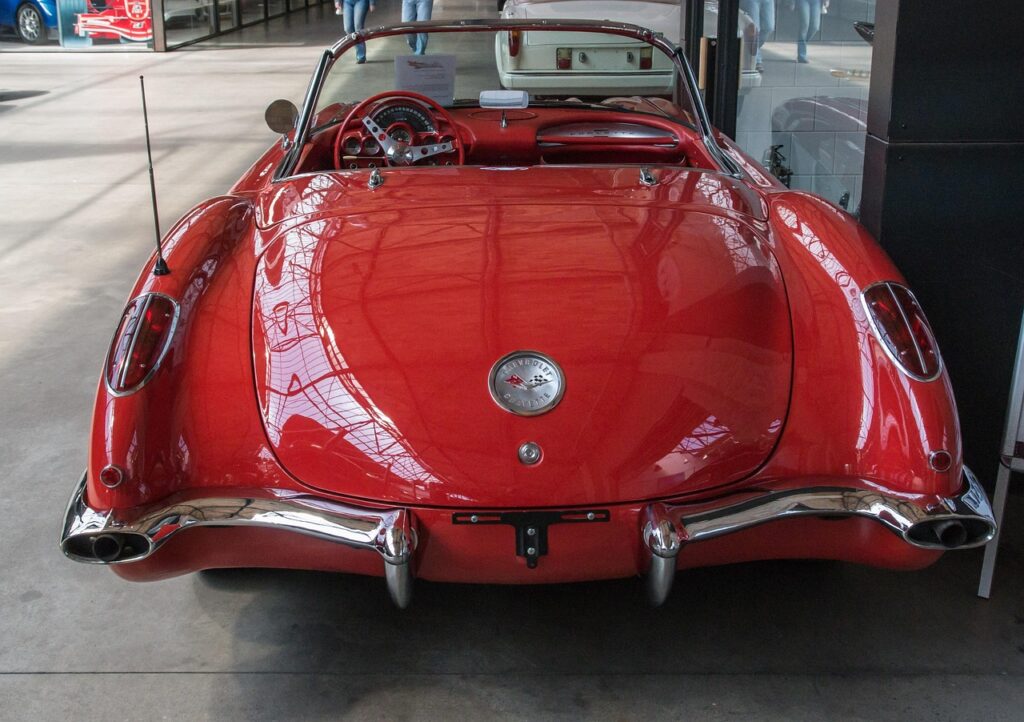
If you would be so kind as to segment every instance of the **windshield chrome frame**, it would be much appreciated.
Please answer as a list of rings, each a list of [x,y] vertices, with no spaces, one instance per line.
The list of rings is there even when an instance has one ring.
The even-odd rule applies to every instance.
[[[633,24],[590,20],[481,20],[446,21],[442,20],[410,23],[366,29],[344,36],[330,48],[324,51],[315,69],[295,124],[294,141],[272,177],[274,182],[290,178],[308,140],[312,120],[326,76],[340,56],[358,44],[375,38],[424,32],[453,32],[522,30],[602,32],[641,40],[657,48],[671,58],[675,65],[696,116],[701,141],[720,171],[737,178],[744,178],[739,166],[717,143],[703,99],[698,90],[695,76],[680,46],[667,40],[663,35]]]

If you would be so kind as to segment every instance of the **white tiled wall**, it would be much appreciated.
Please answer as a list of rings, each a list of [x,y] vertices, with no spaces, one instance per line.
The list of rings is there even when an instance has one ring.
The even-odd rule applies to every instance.
[[[874,21],[875,0],[832,0],[827,13],[822,18],[821,33],[809,43],[809,64],[796,63],[797,14],[790,8],[790,0],[776,0],[776,31],[763,48],[764,70],[760,87],[742,89],[740,94],[736,141],[754,158],[760,160],[771,145],[783,145],[781,151],[793,173],[791,187],[815,192],[837,203],[849,192],[848,209],[854,212],[860,205],[867,99],[870,79],[871,47],[858,36],[853,26],[854,21]]]

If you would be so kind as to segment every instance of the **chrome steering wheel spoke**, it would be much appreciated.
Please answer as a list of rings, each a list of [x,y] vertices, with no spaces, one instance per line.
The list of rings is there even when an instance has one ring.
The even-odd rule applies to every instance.
[[[380,145],[384,152],[386,157],[390,157],[393,153],[398,143],[393,139],[375,122],[367,115],[362,118],[362,123],[374,138]]]
[[[409,146],[408,150],[411,154],[414,162],[424,158],[454,151],[454,143],[450,142],[425,144],[418,146]]]
[[[454,151],[454,144],[450,142],[429,144],[419,146],[409,145],[400,141],[392,141],[391,148],[385,148],[385,155],[389,164],[406,166],[413,165],[420,160],[443,153]]]

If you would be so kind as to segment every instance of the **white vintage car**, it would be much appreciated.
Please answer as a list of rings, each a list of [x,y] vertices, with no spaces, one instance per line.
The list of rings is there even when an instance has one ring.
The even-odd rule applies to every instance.
[[[674,84],[670,59],[652,52],[643,42],[608,36],[596,41],[593,34],[543,33],[543,42],[525,32],[509,31],[496,34],[495,51],[500,80],[506,89],[524,90],[536,95],[576,94],[582,96],[606,96],[610,94],[671,96]],[[679,44],[681,33],[680,3],[676,0],[499,0],[502,18],[522,20],[604,20],[633,23],[662,34],[673,43]],[[757,31],[751,17],[740,11],[738,35],[742,38],[741,61],[741,87],[759,87],[761,78],[755,68],[754,54]],[[718,18],[718,2],[705,2],[704,28],[706,37],[716,38]]]

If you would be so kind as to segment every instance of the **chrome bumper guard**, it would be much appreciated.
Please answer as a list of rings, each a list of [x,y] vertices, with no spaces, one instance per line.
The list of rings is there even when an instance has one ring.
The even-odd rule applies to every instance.
[[[915,547],[937,550],[966,549],[984,545],[995,536],[996,524],[988,498],[972,472],[964,466],[964,490],[955,497],[923,496],[913,501],[893,496],[867,482],[861,487],[823,486],[746,494],[738,501],[722,506],[722,500],[692,505],[669,506],[659,503],[647,506],[642,523],[642,537],[649,556],[648,595],[653,604],[660,605],[670,593],[676,570],[676,557],[685,545],[744,530],[764,523],[797,517],[864,517],[879,522]]]
[[[130,520],[119,517],[117,511],[101,512],[91,509],[85,501],[86,478],[84,474],[72,495],[66,512],[60,543],[63,553],[75,561],[98,564],[121,564],[145,559],[176,534],[185,529],[197,527],[245,526],[287,530],[355,548],[375,551],[384,559],[387,588],[396,605],[404,609],[411,601],[412,583],[411,561],[417,541],[412,514],[404,509],[363,509],[311,497],[299,496],[275,499],[255,498],[200,498],[142,512],[138,517]]]

